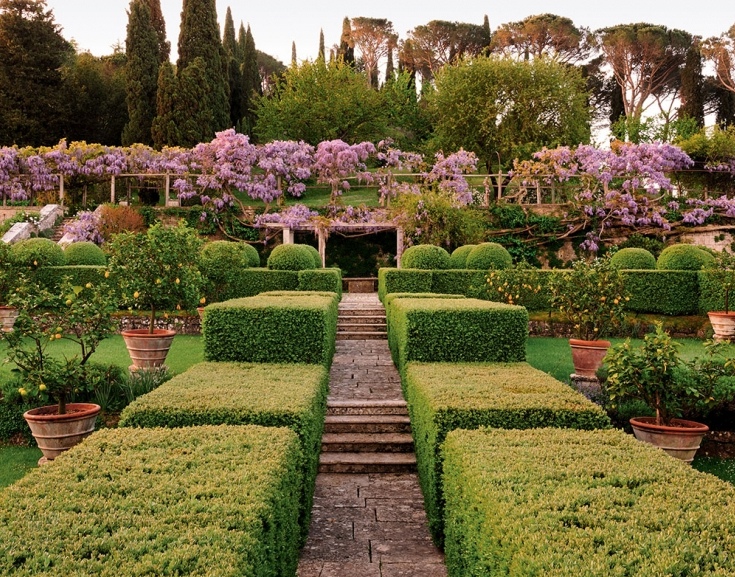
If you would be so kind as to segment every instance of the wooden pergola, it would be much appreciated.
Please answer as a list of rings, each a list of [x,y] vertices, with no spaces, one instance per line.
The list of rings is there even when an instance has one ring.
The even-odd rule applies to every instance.
[[[385,222],[375,223],[332,223],[327,230],[308,223],[292,227],[282,223],[264,223],[265,230],[281,230],[283,235],[283,244],[294,244],[294,231],[309,231],[317,235],[318,241],[318,250],[322,260],[322,266],[326,267],[326,250],[327,240],[330,232],[350,230],[350,232],[368,234],[375,232],[396,230],[396,267],[401,268],[401,259],[404,248],[404,233],[403,228],[393,223]]]

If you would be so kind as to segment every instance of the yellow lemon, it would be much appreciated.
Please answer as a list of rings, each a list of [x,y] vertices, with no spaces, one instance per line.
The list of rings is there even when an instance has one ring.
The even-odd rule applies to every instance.
[[[156,279],[156,284],[161,284],[161,279],[159,278],[160,279]]]
[[[62,335],[57,333],[55,336],[56,339],[61,339],[62,337]]]
[[[39,387],[40,392],[41,391],[45,391],[46,390],[46,386],[45,384],[41,384]]]
[[[603,302],[607,301],[606,300],[606,298],[607,297],[604,296],[600,297],[600,300]]]
[[[19,388],[18,391],[21,396],[25,396],[27,393],[25,389],[23,388]]]
[[[36,267],[38,263],[36,263],[38,262],[34,260],[33,264],[34,264]]]
[[[90,283],[88,283],[84,286],[88,289],[92,288],[92,284]]]
[[[105,271],[105,278],[109,278],[110,274],[109,271]]]
[[[175,281],[176,284],[180,284],[180,279],[178,278],[176,278]]]
[[[72,303],[72,300],[70,299],[69,298],[66,302],[66,303],[69,307]]]
[[[177,310],[181,310],[181,306],[177,304],[176,309]]]
[[[139,296],[139,292],[137,291],[135,291],[133,296],[135,297],[133,298],[138,298]]]
[[[204,304],[206,302],[206,298],[204,297],[202,297],[199,302],[201,303],[199,304]]]

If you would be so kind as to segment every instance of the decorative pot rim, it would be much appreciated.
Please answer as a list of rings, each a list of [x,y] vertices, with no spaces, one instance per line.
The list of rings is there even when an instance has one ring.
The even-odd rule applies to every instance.
[[[52,405],[35,408],[25,412],[23,416],[27,421],[43,422],[47,422],[51,421],[55,422],[82,419],[96,415],[101,411],[100,405],[89,403],[69,403],[66,405],[67,409],[80,409],[73,413],[68,412],[62,415],[55,412],[49,412],[49,410],[58,411],[58,405]]]
[[[159,338],[163,336],[176,336],[176,331],[168,329],[161,329],[155,328],[153,334],[149,333],[149,329],[145,328],[146,329],[130,329],[121,331],[121,336],[129,336],[139,338]]]
[[[709,426],[693,421],[675,418],[670,422],[679,424],[681,426],[671,426],[659,425],[655,423],[656,417],[635,417],[630,419],[631,426],[635,427],[653,432],[664,433],[673,433],[685,436],[690,436],[701,435],[709,431]]]
[[[16,307],[11,306],[7,305],[0,305],[0,309],[5,310],[18,310],[18,308]]]
[[[708,316],[720,317],[731,318],[735,318],[735,311],[728,311],[727,313],[723,311],[708,311]]]
[[[569,339],[570,346],[580,346],[590,348],[608,348],[611,346],[611,342],[606,340],[595,340]]]

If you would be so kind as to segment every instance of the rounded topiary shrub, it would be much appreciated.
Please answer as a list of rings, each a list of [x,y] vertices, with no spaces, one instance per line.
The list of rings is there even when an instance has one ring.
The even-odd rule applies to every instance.
[[[20,266],[34,267],[55,266],[63,266],[65,262],[64,252],[60,246],[49,239],[43,238],[31,238],[19,242],[13,245],[11,252],[14,259]]]
[[[315,269],[314,258],[306,245],[296,244],[290,244],[288,245],[280,245],[274,249],[268,259],[267,264],[268,268],[274,270],[290,270],[297,271],[311,269]]]
[[[685,270],[696,271],[700,270],[704,267],[709,268],[713,266],[715,262],[714,257],[706,251],[694,245],[686,244],[677,244],[665,248],[660,255],[657,262],[657,268],[661,270]]]
[[[508,268],[512,266],[512,258],[509,252],[499,243],[488,242],[477,245],[468,255],[466,261],[466,268],[476,270],[499,269]]]
[[[102,249],[92,242],[84,241],[82,242],[75,242],[68,245],[64,250],[65,263],[70,266],[77,265],[92,265],[103,266],[107,264],[107,259]]]
[[[611,257],[610,265],[618,269],[637,270],[648,270],[656,268],[656,260],[653,254],[647,250],[642,248],[622,248]]]
[[[208,278],[215,280],[220,280],[239,269],[245,268],[249,268],[249,261],[244,247],[247,245],[241,243],[221,240],[207,243],[202,248],[200,252],[199,263],[200,271]]]
[[[432,245],[417,245],[407,248],[401,257],[401,264],[403,268],[430,270],[437,270],[449,268],[450,256],[446,250],[440,247]]]
[[[322,261],[320,253],[317,249],[310,245],[302,245],[307,247],[307,248],[311,254],[314,261],[315,268],[322,268]]]
[[[452,252],[450,258],[450,269],[463,269],[467,268],[466,265],[467,258],[471,252],[477,245],[465,245],[460,247],[459,247]]]
[[[249,267],[260,267],[260,256],[256,248],[249,244],[243,242],[242,248],[248,263]]]

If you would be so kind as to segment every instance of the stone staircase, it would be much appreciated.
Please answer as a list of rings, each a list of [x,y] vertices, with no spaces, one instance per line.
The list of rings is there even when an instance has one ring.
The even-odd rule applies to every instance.
[[[64,226],[74,221],[76,217],[65,217],[59,225],[55,227],[51,239],[53,242],[58,243],[64,235]]]
[[[377,304],[358,305],[340,303],[337,330],[337,340],[387,340],[387,333],[385,313],[384,307],[377,300]]]

